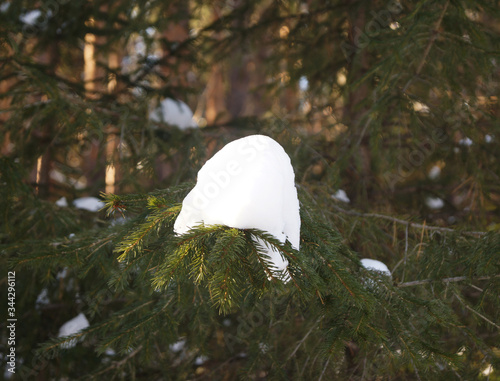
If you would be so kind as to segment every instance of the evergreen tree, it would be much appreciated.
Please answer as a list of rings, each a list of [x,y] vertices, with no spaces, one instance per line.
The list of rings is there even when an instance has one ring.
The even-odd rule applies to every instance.
[[[494,0],[378,1],[350,0],[322,1],[111,1],[23,0],[0,3],[0,213],[1,290],[3,298],[0,346],[5,379],[152,379],[156,380],[307,379],[498,379],[500,372],[500,214],[500,104],[500,4]],[[228,142],[251,134],[265,134],[280,142],[291,158],[300,201],[301,239],[299,251],[262,230],[203,224],[184,235],[174,235],[173,225],[203,163]],[[192,108],[198,127],[185,129],[149,117],[164,98],[180,99]],[[276,278],[260,241],[276,248],[289,263],[290,282]],[[72,202],[83,196],[102,197],[105,207],[99,213],[78,208]],[[382,260],[392,272],[391,277],[362,267],[360,258]],[[88,319],[88,327],[67,337],[61,329],[65,321]],[[9,364],[14,347],[15,375]]]

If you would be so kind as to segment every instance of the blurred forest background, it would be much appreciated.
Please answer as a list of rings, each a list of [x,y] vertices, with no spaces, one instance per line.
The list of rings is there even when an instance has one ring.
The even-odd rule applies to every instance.
[[[255,1],[20,0],[0,2],[0,209],[1,289],[6,289],[7,267],[16,271],[17,348],[18,369],[34,379],[75,379],[91,372],[95,378],[138,379],[235,379],[243,374],[250,379],[431,379],[435,377],[500,379],[500,278],[500,2],[492,0],[380,1],[351,0]],[[394,288],[425,301],[410,314],[422,327],[393,326],[397,338],[403,328],[411,335],[429,335],[440,350],[425,348],[416,341],[380,352],[378,342],[371,348],[341,335],[332,360],[315,356],[322,338],[314,321],[300,325],[302,313],[296,312],[264,352],[255,340],[233,353],[220,344],[225,321],[212,314],[205,331],[192,321],[170,333],[168,344],[183,336],[192,349],[183,354],[150,344],[140,330],[112,354],[94,350],[96,338],[47,360],[34,350],[57,336],[60,325],[84,311],[92,326],[109,317],[118,326],[120,310],[152,297],[146,286],[108,288],[120,268],[109,237],[120,237],[124,217],[80,209],[71,204],[77,198],[102,194],[160,194],[163,189],[190,189],[202,164],[229,141],[259,132],[280,142],[291,158],[303,208],[339,233],[340,243],[361,258],[381,259],[392,270]],[[165,98],[183,101],[192,110],[195,127],[177,126],[150,116]],[[442,327],[421,311],[436,303],[447,307]],[[2,318],[2,352],[7,354],[5,322]],[[61,247],[75,248],[71,255],[61,256]],[[438,352],[452,354],[449,360],[435,359]],[[39,301],[43,289],[48,302]],[[246,359],[256,352],[255,363]]]

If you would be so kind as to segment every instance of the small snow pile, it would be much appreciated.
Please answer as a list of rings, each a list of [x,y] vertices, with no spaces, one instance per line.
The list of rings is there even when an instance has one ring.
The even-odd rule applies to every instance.
[[[81,197],[83,198],[74,199],[73,204],[77,209],[81,209],[86,210],[92,212],[97,212],[102,208],[105,206],[104,202],[95,197]]]
[[[441,198],[435,197],[427,197],[425,202],[427,206],[431,209],[440,209],[444,206],[444,202]]]
[[[434,165],[429,171],[428,173],[428,177],[433,180],[437,179],[440,175],[441,173],[441,169],[438,165]]]
[[[79,315],[63,324],[60,328],[58,336],[59,338],[70,336],[78,333],[86,328],[90,326],[89,322],[83,313],[80,313]],[[76,338],[61,345],[61,347],[66,349],[74,347],[77,342]]]
[[[303,76],[299,78],[299,89],[304,92],[308,90],[309,86],[309,83],[307,77]]]
[[[484,138],[484,141],[487,143],[491,143],[493,140],[493,136],[488,134],[486,134]]]
[[[2,13],[6,13],[10,7],[10,3],[8,2],[4,2],[0,4],[0,12]]]
[[[458,143],[463,146],[470,146],[474,143],[473,142],[469,137],[464,137],[466,138],[460,139]]]
[[[22,23],[29,25],[35,25],[37,21],[42,14],[41,10],[36,9],[28,12],[20,16],[19,19]]]
[[[186,339],[184,338],[183,338],[178,341],[174,343],[169,345],[170,352],[171,351],[175,353],[181,352],[185,347],[186,343]]]
[[[193,118],[193,113],[187,104],[179,100],[174,100],[170,98],[166,98],[160,102],[160,105],[149,114],[149,120],[155,122],[161,123],[162,122],[177,127],[182,130],[199,127]]]
[[[57,280],[61,280],[66,278],[67,276],[68,271],[68,267],[64,267],[62,270],[57,273],[56,278]]]
[[[198,224],[213,225],[219,224],[242,229],[255,228],[269,233],[284,243],[287,238],[295,249],[299,250],[300,228],[299,203],[294,181],[294,173],[290,159],[282,147],[271,138],[261,135],[252,135],[229,143],[213,156],[198,172],[197,183],[183,201],[182,209],[174,225],[174,232],[182,235]],[[275,249],[258,240],[258,244],[265,249],[276,270],[284,272],[282,279],[286,282],[289,276],[286,270],[289,263]]]
[[[35,309],[38,310],[39,310],[41,306],[47,305],[50,304],[50,300],[48,296],[48,292],[47,288],[43,288],[39,295],[37,297],[35,304]]]
[[[204,364],[205,362],[209,360],[209,358],[207,356],[201,355],[197,357],[196,357],[195,361],[195,365],[200,366]]]
[[[59,207],[67,207],[68,205],[68,201],[67,203],[66,197],[62,197],[56,201],[55,204]]]
[[[331,196],[333,199],[346,203],[350,203],[350,200],[347,195],[345,191],[341,189],[339,189],[335,194]]]
[[[368,270],[375,271],[379,272],[387,276],[391,277],[391,273],[387,266],[382,262],[377,260],[365,258],[360,260],[362,261],[361,262],[362,266]]]

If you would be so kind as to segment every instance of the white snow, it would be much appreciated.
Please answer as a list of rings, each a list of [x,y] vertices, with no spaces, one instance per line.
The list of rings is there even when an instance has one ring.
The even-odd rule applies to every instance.
[[[331,196],[333,199],[346,203],[350,203],[350,200],[347,195],[345,191],[341,189],[339,189],[335,194]]]
[[[175,126],[182,130],[198,127],[197,123],[193,118],[193,113],[187,104],[179,100],[175,100],[170,98],[166,98],[161,101],[159,106],[154,109],[149,115],[149,120],[155,122],[161,122]]]
[[[491,143],[493,140],[493,136],[488,134],[486,134],[484,138],[485,142],[487,143]]]
[[[149,37],[153,37],[155,34],[157,30],[155,30],[157,29],[153,27],[149,27],[145,30]]]
[[[295,176],[290,159],[282,147],[271,138],[261,135],[252,135],[229,143],[213,156],[198,172],[197,183],[183,201],[182,209],[174,225],[174,229],[177,234],[183,234],[201,223],[208,225],[220,224],[242,229],[255,228],[265,231],[277,238],[283,244],[287,238],[295,249],[299,250],[300,228],[299,203],[294,181]],[[288,263],[279,253],[260,240],[256,242],[264,249],[271,260],[275,270],[284,271],[282,279],[285,283],[289,279],[286,270]]]
[[[363,267],[369,270],[376,271],[383,273],[384,275],[391,276],[391,273],[387,266],[382,262],[377,260],[365,258],[364,258],[360,260]]]
[[[427,197],[425,201],[426,205],[431,209],[439,209],[443,207],[444,206],[444,202],[441,198],[435,197]]]
[[[64,267],[62,270],[57,273],[56,278],[56,279],[61,280],[66,278],[67,276],[68,271],[68,267]]]
[[[169,348],[171,352],[177,353],[183,350],[185,346],[186,342],[186,339],[183,338],[178,341],[174,343],[169,345]]]
[[[60,207],[67,207],[68,205],[68,203],[66,197],[62,197],[56,201],[55,204]]]
[[[428,177],[433,180],[437,179],[440,175],[441,173],[441,169],[439,166],[435,165],[429,170],[428,175]]]
[[[86,328],[90,326],[88,321],[84,314],[80,312],[80,314],[65,323],[60,327],[58,337],[63,338],[61,337],[66,337],[78,333]],[[65,343],[60,347],[65,348],[71,348],[75,346],[77,341],[78,340],[74,339],[70,341]]]
[[[43,288],[39,295],[37,297],[35,304],[35,309],[37,309],[37,311],[40,307],[41,306],[50,304],[50,300],[48,296],[48,290],[45,288]]]
[[[85,210],[93,212],[97,212],[98,211],[105,206],[105,203],[95,197],[81,197],[83,198],[74,199],[73,204],[76,208]]]
[[[145,56],[146,52],[146,45],[142,36],[138,36],[136,40],[135,41],[134,47],[135,49],[135,54],[139,56]]]
[[[494,370],[493,366],[490,364],[488,364],[481,372],[483,375],[488,377]]]
[[[206,362],[209,358],[207,356],[201,355],[197,357],[196,357],[195,361],[195,365],[199,366]]]
[[[267,353],[269,350],[269,345],[265,344],[267,343],[260,342],[259,345],[259,349],[260,349],[262,353]]]
[[[459,144],[465,146],[470,146],[474,143],[473,142],[470,138],[466,137],[464,138],[459,140]]]
[[[2,2],[4,3],[0,4],[0,12],[3,13],[7,12],[10,6],[10,3],[8,2]]]
[[[299,78],[299,89],[302,91],[307,91],[309,87],[309,83],[307,77],[303,76]]]
[[[36,22],[41,15],[42,13],[40,10],[36,9],[19,16],[19,20],[25,24],[31,25],[35,25]]]

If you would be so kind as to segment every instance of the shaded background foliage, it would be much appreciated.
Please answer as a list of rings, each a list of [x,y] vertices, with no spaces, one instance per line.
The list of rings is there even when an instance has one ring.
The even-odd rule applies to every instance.
[[[499,1],[242,1],[81,1],[49,0],[0,3],[0,136],[2,155],[0,162],[0,236],[2,268],[16,270],[17,343],[18,377],[42,379],[101,377],[152,379],[373,379],[498,378],[499,360],[499,274],[500,132],[498,95],[500,91]],[[258,232],[206,227],[192,233],[189,247],[172,234],[172,222],[201,165],[227,142],[257,132],[279,140],[291,158],[301,201],[302,237],[299,254],[265,236],[288,255],[296,281],[286,285],[267,279],[260,254],[247,237]],[[200,129],[184,130],[150,121],[148,114],[165,97],[181,99],[192,108]],[[56,339],[60,325],[83,311],[91,322],[82,342],[71,350],[58,347],[69,339]],[[94,213],[54,204],[62,197],[96,196],[107,191],[108,212]],[[392,281],[360,269],[358,258],[382,259],[393,272]],[[233,268],[231,301],[220,292],[221,271]],[[229,256],[219,259],[217,249],[231,241],[245,239],[248,246],[229,245]],[[343,188],[351,201],[349,205],[331,196]],[[172,281],[164,272],[176,264],[181,267]],[[36,303],[42,289],[47,289],[49,304]],[[2,322],[2,353],[6,353],[6,323]],[[184,339],[184,348],[176,353],[169,345]],[[207,267],[197,275],[193,269],[202,264],[207,252]],[[1,276],[2,290],[6,289],[7,269]],[[443,200],[440,208],[431,207],[436,198]]]

